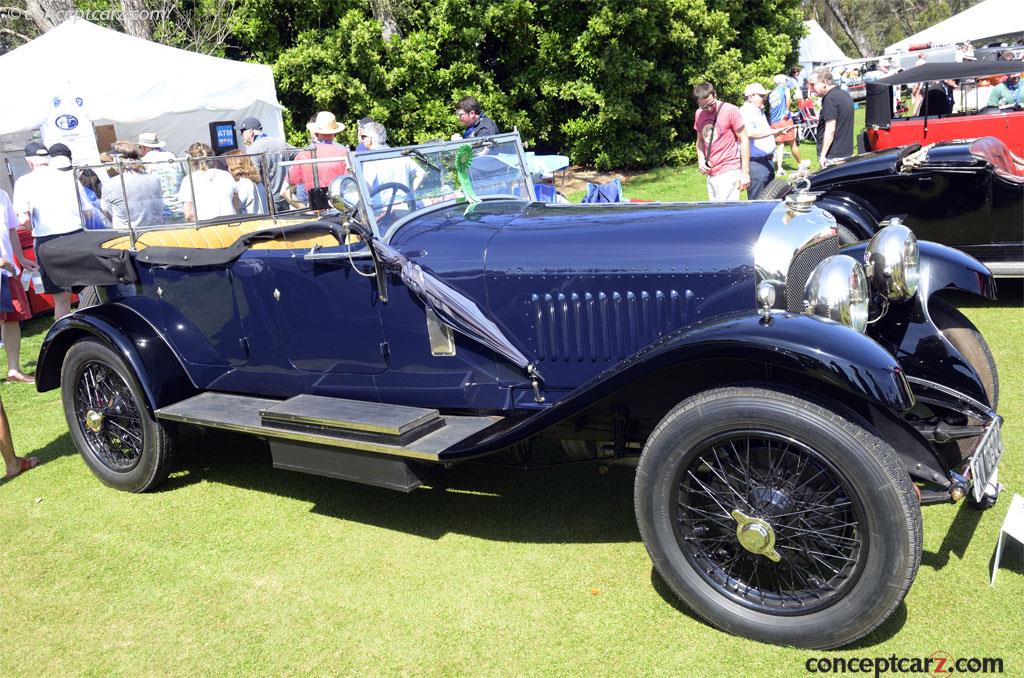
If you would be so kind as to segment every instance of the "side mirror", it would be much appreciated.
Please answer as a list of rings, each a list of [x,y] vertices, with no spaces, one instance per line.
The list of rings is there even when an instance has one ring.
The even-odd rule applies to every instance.
[[[328,190],[328,198],[332,206],[341,211],[353,211],[358,207],[360,200],[360,196],[357,183],[355,179],[349,175],[342,175],[335,178],[331,183]]]

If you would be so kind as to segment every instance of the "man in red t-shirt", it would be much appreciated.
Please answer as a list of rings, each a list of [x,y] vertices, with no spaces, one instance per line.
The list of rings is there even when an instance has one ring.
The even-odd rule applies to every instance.
[[[334,178],[347,173],[347,147],[335,143],[335,136],[344,130],[344,124],[338,122],[332,113],[324,111],[319,113],[313,121],[307,124],[307,128],[315,138],[314,144],[296,154],[294,161],[308,160],[316,157],[319,162],[308,164],[299,164],[290,166],[287,175],[289,186],[282,191],[282,196],[294,206],[303,206],[303,202],[299,197],[297,190],[298,185],[302,184],[308,196],[310,189],[328,187]],[[322,162],[326,158],[338,158],[338,161]]]
[[[739,201],[739,192],[750,185],[749,166],[749,143],[742,116],[736,106],[717,100],[714,86],[707,82],[694,86],[693,93],[699,107],[695,114],[694,129],[697,133],[696,147],[699,171],[707,176],[708,200],[713,201]]]

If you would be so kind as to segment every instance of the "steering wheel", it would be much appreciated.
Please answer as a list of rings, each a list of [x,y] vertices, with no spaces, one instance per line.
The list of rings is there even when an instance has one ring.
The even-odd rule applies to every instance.
[[[389,223],[396,202],[408,203],[411,207],[415,205],[416,198],[412,189],[405,184],[398,182],[386,182],[372,189],[369,193],[371,205],[375,213],[379,208],[373,205],[373,197],[387,190],[391,191],[390,199],[384,208],[383,213],[376,217],[379,225],[383,222]],[[401,201],[395,200],[400,192],[404,193],[407,198]]]

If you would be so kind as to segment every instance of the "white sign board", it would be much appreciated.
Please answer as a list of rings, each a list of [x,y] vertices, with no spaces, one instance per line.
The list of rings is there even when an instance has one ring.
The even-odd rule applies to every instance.
[[[70,94],[63,94],[52,99],[52,107],[41,128],[43,143],[48,147],[56,143],[62,143],[70,147],[74,164],[94,163],[98,161],[99,156],[92,123],[86,111],[84,98]]]
[[[990,585],[994,585],[996,575],[1001,557],[1006,535],[1010,536],[1024,545],[1024,497],[1014,493],[1009,510],[1003,522],[997,544]]]

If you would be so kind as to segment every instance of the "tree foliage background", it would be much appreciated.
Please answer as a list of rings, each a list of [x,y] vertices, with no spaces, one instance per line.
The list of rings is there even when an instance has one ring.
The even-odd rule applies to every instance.
[[[795,62],[804,17],[836,12],[877,42],[899,27],[886,14],[895,8],[899,22],[917,17],[932,22],[977,0],[559,0],[305,0],[57,0],[0,0],[0,49],[10,48],[57,24],[73,9],[114,10],[104,24],[135,35],[194,50],[272,65],[291,141],[305,142],[305,121],[318,110],[330,110],[349,125],[347,142],[356,143],[353,121],[367,114],[384,124],[394,145],[446,138],[458,129],[452,106],[462,95],[475,95],[503,131],[516,128],[534,149],[568,154],[574,162],[605,168],[643,167],[692,160],[693,85],[705,80],[715,83],[720,98],[739,103],[743,85],[756,80],[768,86],[772,76]],[[130,10],[160,9],[161,21],[130,21]]]
[[[289,109],[290,125],[299,137],[309,114],[325,108],[348,122],[368,114],[384,124],[396,145],[447,137],[457,129],[451,106],[463,95],[473,94],[502,129],[518,128],[525,140],[538,148],[568,153],[573,161],[607,167],[649,166],[673,160],[684,141],[693,140],[691,86],[708,78],[726,99],[737,101],[744,84],[756,79],[766,82],[793,60],[802,29],[800,0],[771,0],[758,4],[735,0],[444,0],[386,0],[313,3],[301,6],[264,0],[242,0],[234,16],[238,54],[273,64],[280,97]]]

